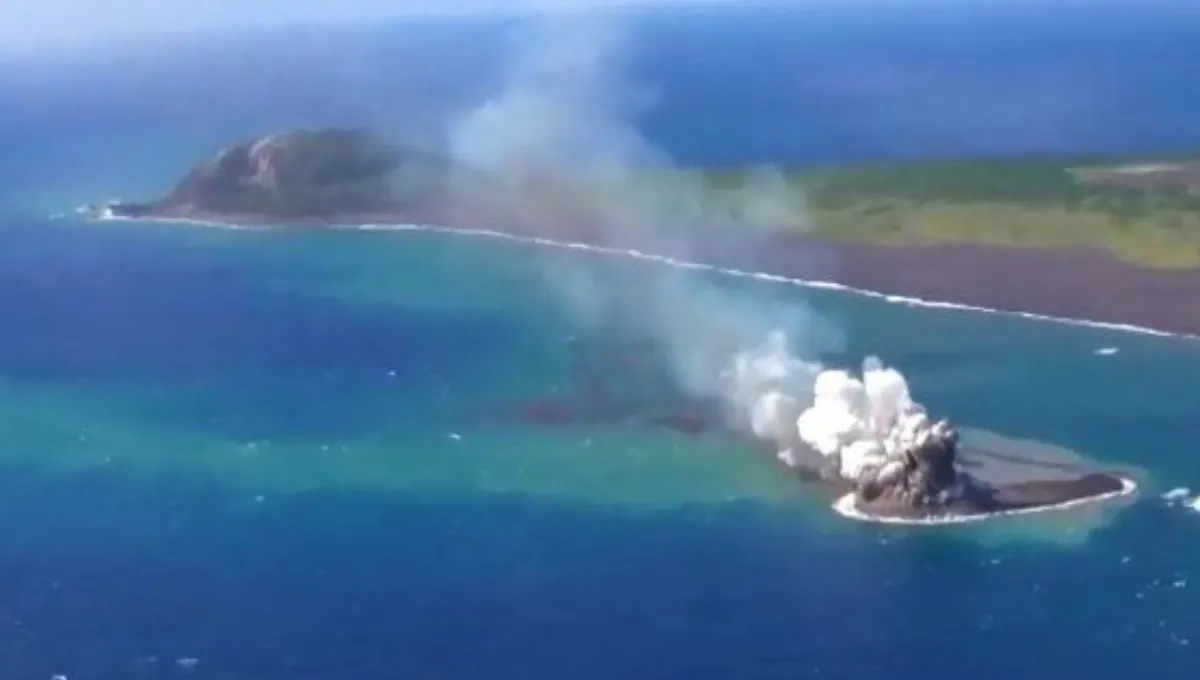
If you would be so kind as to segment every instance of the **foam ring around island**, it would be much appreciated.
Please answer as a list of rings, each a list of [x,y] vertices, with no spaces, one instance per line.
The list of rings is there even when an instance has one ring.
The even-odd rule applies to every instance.
[[[850,493],[841,496],[829,506],[836,512],[846,518],[869,523],[922,526],[971,523],[1000,518],[1056,511],[1061,511],[1129,496],[1135,493],[1138,488],[1136,482],[1126,477],[1120,477],[1121,489],[1116,491],[1089,497],[1074,499],[1055,504],[972,514],[952,514],[936,515],[920,518],[910,518],[875,515],[861,511],[856,504],[856,494]]]

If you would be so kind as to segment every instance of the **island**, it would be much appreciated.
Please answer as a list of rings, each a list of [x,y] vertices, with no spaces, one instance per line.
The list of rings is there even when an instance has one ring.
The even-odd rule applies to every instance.
[[[1135,326],[1184,335],[1200,335],[1200,159],[1200,152],[1135,156],[1027,156],[935,160],[773,171],[739,168],[625,168],[620,176],[569,178],[467,166],[445,153],[391,142],[368,130],[332,128],[285,131],[231,145],[193,168],[165,197],[144,202],[118,202],[86,207],[87,216],[310,226],[364,223],[423,223],[455,228],[485,228],[518,235],[646,251],[703,261],[707,264],[809,280],[821,280],[895,296]],[[678,238],[646,238],[647,221],[657,230],[684,235]],[[629,219],[641,209],[653,219]]]
[[[392,143],[365,129],[292,130],[234,144],[193,169],[162,199],[87,207],[89,217],[270,224],[286,227],[419,223],[684,257],[709,264],[801,278],[823,278],[872,290],[1009,309],[1145,324],[1181,333],[1200,333],[1200,202],[1200,164],[1185,159],[1132,165],[1089,159],[1036,158],[954,161],[785,173],[769,170],[620,168],[614,173],[557,174],[545,168],[468,166],[443,153]],[[717,432],[770,454],[791,473],[827,492],[835,509],[847,516],[887,522],[959,521],[1065,506],[1130,494],[1137,486],[1128,476],[1102,470],[1061,469],[1009,456],[1004,476],[988,466],[1001,459],[994,452],[965,450],[951,422],[931,419],[911,397],[903,376],[873,357],[864,362],[861,378],[832,368],[812,375],[811,405],[782,391],[780,377],[744,374],[760,363],[746,356],[726,378],[764,391],[749,396],[741,417],[731,417],[731,404],[665,389],[649,397],[623,398],[610,382],[624,372],[644,375],[652,347],[633,346],[582,362],[576,389],[521,406],[508,415],[541,427],[637,422],[694,436]],[[785,340],[773,335],[766,348],[772,366],[789,365]]]
[[[821,477],[840,492],[834,507],[844,515],[869,521],[898,522],[970,521],[1000,515],[1068,507],[1077,504],[1102,500],[1131,493],[1137,488],[1134,481],[1113,473],[1089,472],[1067,479],[1045,479],[996,484],[972,473],[962,465],[957,430],[944,418],[923,430],[917,440],[859,471],[849,479],[826,470]]]
[[[1132,473],[1089,462],[1050,458],[1027,450],[1003,451],[985,445],[964,443],[957,428],[947,419],[933,419],[912,399],[903,376],[874,357],[865,359],[861,380],[840,369],[826,369],[815,376],[812,401],[806,403],[751,374],[728,375],[741,385],[766,385],[763,389],[742,397],[751,405],[750,414],[736,415],[722,398],[701,398],[665,388],[630,396],[619,388],[633,371],[644,377],[649,347],[635,343],[592,349],[580,346],[574,369],[574,386],[500,414],[525,426],[554,429],[608,424],[660,428],[689,437],[720,437],[768,456],[805,486],[811,496],[829,503],[839,514],[856,520],[895,524],[939,524],[978,521],[1001,516],[1065,509],[1130,496],[1139,488]],[[849,408],[822,413],[822,394]],[[767,341],[767,353],[783,350],[778,334]]]

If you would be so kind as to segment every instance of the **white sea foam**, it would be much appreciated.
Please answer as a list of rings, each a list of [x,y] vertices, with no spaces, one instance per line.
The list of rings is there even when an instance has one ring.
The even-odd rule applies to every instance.
[[[872,405],[853,419],[856,436],[826,448],[850,459],[842,464],[854,468],[881,462],[875,459],[911,444],[914,434],[930,428],[921,406],[912,400],[903,376],[872,357],[864,362],[862,379],[797,359],[788,354],[785,337],[777,332],[769,337],[764,346],[734,358],[733,367],[743,362],[740,386],[728,395],[733,406],[742,408],[745,426],[760,437],[782,440],[797,433],[812,446],[818,444],[814,438],[820,430],[836,430],[837,419],[822,411],[822,394],[837,396],[830,403],[842,407],[861,399]],[[337,230],[437,233],[458,236],[489,238],[542,247],[572,250],[603,256],[626,257],[682,269],[869,296],[894,304],[1015,315],[1031,319],[1167,337],[1198,338],[1137,326],[1008,311],[946,302],[929,301],[859,289],[834,282],[809,280],[721,267],[632,249],[616,248],[507,233],[491,229],[450,227],[416,224],[333,224],[326,227]],[[853,493],[836,500],[832,509],[847,517],[863,521],[896,524],[949,524],[980,521],[990,518],[1062,510],[1133,494],[1138,486],[1131,478],[1121,478],[1121,490],[1053,505],[973,515],[949,515],[915,519],[873,516],[855,508]],[[277,225],[237,224],[178,218],[110,218],[106,219],[162,222],[239,230],[288,228]],[[789,465],[797,465],[793,451],[781,447],[779,459]],[[1200,512],[1200,497],[1185,503]],[[1111,354],[1117,348],[1100,348],[1098,354]],[[801,400],[812,399],[812,405],[805,408]],[[804,414],[815,420],[806,425]]]
[[[417,224],[329,224],[324,227],[337,230],[407,232],[416,231],[491,238],[546,247],[575,250],[601,255],[628,257],[639,260],[656,262],[677,268],[710,272],[737,278],[745,278],[817,289],[838,291],[882,300],[889,303],[917,307],[958,310],[979,313],[1009,315],[1034,320],[1162,337],[1200,340],[1200,335],[1175,333],[1138,325],[1049,315],[1017,310],[1008,310],[951,302],[930,300],[869,290],[829,281],[811,280],[723,267],[654,254],[631,248],[626,249],[512,234],[491,229],[452,227]],[[181,224],[239,230],[286,228],[261,224],[228,223],[185,218],[129,217],[106,216],[91,218],[100,221],[142,221]]]
[[[1186,487],[1176,487],[1161,495],[1162,500],[1168,505],[1173,507],[1177,506],[1184,507],[1196,512],[1200,513],[1200,494],[1193,495],[1191,489]]]
[[[91,215],[86,219],[99,222],[131,222],[154,223],[195,226],[240,231],[255,231],[279,228],[262,224],[248,224],[224,222],[213,220],[205,220],[196,218],[174,217],[162,217],[128,216],[116,214],[109,208],[105,208],[97,215]],[[84,210],[86,208],[79,208],[77,212]]]
[[[968,523],[1003,517],[1026,515],[1054,511],[1061,511],[1131,495],[1137,491],[1137,484],[1132,479],[1120,477],[1122,488],[1108,493],[1071,500],[1056,504],[1006,510],[988,513],[968,514],[950,514],[930,516],[921,518],[908,518],[889,516],[879,516],[864,512],[856,506],[854,493],[847,494],[837,499],[831,506],[838,513],[848,518],[860,521],[886,524],[909,525],[936,525]]]
[[[425,231],[488,237],[549,247],[572,249],[605,255],[624,256],[641,260],[657,262],[677,268],[706,271],[739,278],[750,278],[768,282],[783,283],[818,289],[840,291],[880,299],[890,303],[916,307],[950,309],[982,313],[1011,315],[1029,319],[1156,336],[1196,339],[1200,336],[1171,332],[1137,325],[1048,315],[1016,310],[1007,310],[950,302],[928,300],[857,288],[831,281],[809,280],[766,273],[747,271],[701,263],[630,249],[615,248],[535,237],[521,236],[488,229],[474,229],[425,225],[338,225],[333,228],[354,230],[407,231]]]
[[[1184,502],[1188,499],[1191,493],[1189,488],[1185,487],[1176,487],[1162,494],[1161,498],[1169,504]]]

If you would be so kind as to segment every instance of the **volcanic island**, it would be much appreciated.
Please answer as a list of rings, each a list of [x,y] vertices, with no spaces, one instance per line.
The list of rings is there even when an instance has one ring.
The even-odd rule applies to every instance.
[[[469,228],[485,227],[515,234],[619,248],[645,245],[644,240],[596,219],[607,205],[628,197],[628,185],[637,185],[639,196],[687,192],[687,204],[704,198],[703,212],[718,216],[706,223],[681,215],[687,260],[808,280],[820,280],[897,296],[1147,328],[1174,334],[1200,336],[1200,197],[1200,152],[1135,156],[1011,156],[879,163],[782,171],[778,178],[800,208],[759,215],[740,198],[756,193],[761,173],[755,168],[647,169],[623,180],[625,187],[562,181],[551,173],[509,172],[467,167],[447,154],[389,141],[367,129],[295,129],[233,144],[196,166],[164,198],[145,202],[116,202],[86,207],[87,215],[318,227],[336,223],[417,223]],[[656,239],[656,249],[670,251],[672,238]]]
[[[703,198],[705,219],[672,227],[670,214],[653,214],[664,230],[687,228],[687,253],[671,251],[672,238],[656,239],[658,255],[800,279],[831,281],[854,288],[997,309],[1141,326],[1184,336],[1200,332],[1200,162],[1181,154],[1167,158],[1030,156],[889,163],[781,172],[772,176],[796,194],[802,210],[752,211],[740,200],[763,176],[759,169],[640,169],[619,179],[639,186],[642,195],[680,191]],[[284,131],[230,145],[192,169],[164,198],[142,202],[110,202],[81,209],[88,218],[178,220],[301,228],[362,224],[429,224],[618,249],[645,248],[645,224],[617,225],[602,208],[622,197],[608,177],[564,180],[540,169],[519,173],[469,166],[439,152],[393,143],[367,129],[334,128]],[[1137,485],[1123,474],[1101,471],[997,483],[962,450],[957,430],[949,421],[917,418],[905,440],[877,450],[847,468],[847,450],[819,452],[801,437],[781,448],[780,438],[737,433],[780,459],[796,476],[828,491],[843,514],[882,521],[952,520],[1055,507],[1131,493]],[[516,412],[526,420],[546,425],[629,416],[610,404],[598,406],[592,396],[528,404]],[[647,423],[694,435],[729,424],[714,405],[694,403],[644,418]]]

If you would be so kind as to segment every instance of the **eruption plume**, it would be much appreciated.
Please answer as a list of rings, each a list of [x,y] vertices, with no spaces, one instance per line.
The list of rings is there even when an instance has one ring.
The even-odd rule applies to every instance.
[[[890,512],[920,512],[931,505],[976,514],[999,508],[1051,504],[1067,499],[1121,492],[1117,478],[1085,475],[1078,480],[1047,484],[1042,462],[1010,456],[973,459],[975,468],[1038,480],[1005,486],[1007,497],[960,472],[958,434],[946,421],[933,422],[913,397],[902,373],[869,356],[858,374],[821,367],[816,357],[841,345],[841,332],[795,297],[796,287],[774,300],[764,285],[741,295],[726,280],[687,268],[569,257],[560,261],[545,251],[541,273],[579,324],[605,334],[628,333],[660,354],[677,390],[696,403],[718,405],[731,427],[774,445],[782,462],[852,486],[863,501]],[[768,251],[762,227],[802,229],[808,224],[801,195],[780,172],[760,168],[735,190],[714,190],[700,173],[671,167],[669,155],[641,136],[635,123],[653,101],[649,91],[623,76],[631,36],[617,14],[588,12],[586,5],[569,12],[547,12],[523,36],[509,75],[491,99],[463,116],[451,127],[449,146],[458,166],[473,169],[449,183],[470,204],[484,203],[492,214],[505,214],[509,227],[539,237],[696,262],[712,255],[711,234],[723,233],[722,248],[742,248],[747,262]]]
[[[905,377],[895,368],[885,366],[879,358],[872,356],[864,360],[860,379],[841,369],[823,369],[820,365],[801,360],[789,353],[785,336],[775,331],[761,347],[735,354],[726,372],[727,404],[748,405],[748,409],[734,412],[735,422],[758,438],[778,443],[780,460],[793,467],[804,462],[820,464],[835,463],[838,474],[854,481],[872,468],[888,475],[896,468],[886,469],[889,462],[938,434],[945,425],[930,422],[924,408],[913,400]],[[824,460],[802,460],[807,450],[819,454]]]
[[[451,182],[471,202],[498,206],[523,232],[561,241],[578,241],[669,256],[681,260],[700,260],[705,229],[738,230],[735,246],[753,253],[765,232],[748,223],[803,228],[807,224],[802,196],[779,171],[761,168],[735,189],[715,191],[699,173],[672,167],[670,156],[640,134],[636,122],[654,101],[653,92],[625,76],[631,43],[624,17],[579,7],[569,12],[546,12],[524,30],[507,76],[492,98],[461,116],[450,128],[449,147],[457,162],[490,178],[484,183],[472,174]],[[611,262],[590,263],[574,256],[563,262],[550,252],[542,258],[541,271],[566,308],[583,326],[619,329],[650,341],[670,368],[680,389],[692,397],[721,401],[737,418],[750,418],[756,396],[741,387],[731,392],[723,373],[731,356],[782,327],[810,353],[838,348],[841,333],[796,298],[770,300],[761,294],[739,295],[710,276],[670,267],[611,267]],[[786,353],[780,333],[772,342],[777,353]],[[788,358],[779,365],[795,368],[796,360]],[[774,408],[784,409],[791,402],[784,398]],[[789,391],[806,381],[796,376]]]

